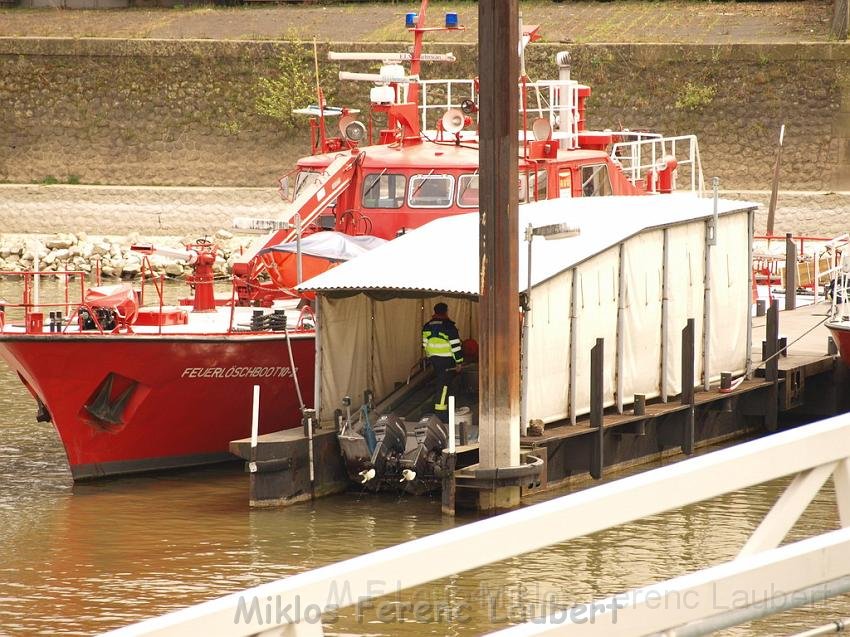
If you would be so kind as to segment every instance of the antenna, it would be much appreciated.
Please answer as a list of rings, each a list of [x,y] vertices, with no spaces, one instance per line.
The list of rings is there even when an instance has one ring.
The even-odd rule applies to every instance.
[[[320,85],[320,81],[318,61],[317,40],[314,36],[313,41],[315,78],[316,80],[316,89],[319,111],[320,126],[319,127],[320,143],[323,153],[326,149],[326,137],[324,111],[325,103],[323,92]]]

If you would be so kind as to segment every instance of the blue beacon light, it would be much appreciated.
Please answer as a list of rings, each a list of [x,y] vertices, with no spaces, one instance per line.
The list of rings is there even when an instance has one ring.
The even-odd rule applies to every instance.
[[[459,24],[458,19],[458,14],[455,12],[447,12],[445,18],[445,27],[451,29],[458,28]]]
[[[415,28],[417,20],[417,14],[412,12],[406,13],[405,20],[405,24],[406,28]]]

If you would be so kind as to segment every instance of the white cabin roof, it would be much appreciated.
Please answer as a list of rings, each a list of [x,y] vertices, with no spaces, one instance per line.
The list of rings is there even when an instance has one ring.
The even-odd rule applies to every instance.
[[[530,222],[534,227],[565,223],[581,228],[579,236],[548,240],[538,236],[533,238],[532,287],[643,231],[671,226],[712,217],[714,209],[714,199],[700,198],[690,193],[666,195],[629,196],[557,199],[519,206],[519,291],[527,288],[527,244],[524,238],[525,229]],[[455,295],[478,295],[479,289],[478,243],[479,219],[478,212],[437,219],[376,249],[306,281],[295,289],[301,291],[312,290],[322,293],[364,291],[428,292]],[[756,209],[757,203],[719,199],[718,214],[723,215]]]

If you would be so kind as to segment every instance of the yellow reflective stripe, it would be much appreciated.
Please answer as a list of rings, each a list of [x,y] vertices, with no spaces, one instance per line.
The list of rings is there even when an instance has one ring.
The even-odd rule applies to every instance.
[[[425,351],[428,356],[452,356],[451,346],[441,338],[433,337],[424,342]]]
[[[441,394],[439,403],[435,403],[435,410],[440,411],[447,411],[447,405],[446,400],[448,387],[444,385]]]

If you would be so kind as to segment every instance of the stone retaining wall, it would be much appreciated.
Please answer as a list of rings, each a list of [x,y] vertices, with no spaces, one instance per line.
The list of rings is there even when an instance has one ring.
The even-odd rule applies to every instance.
[[[117,40],[94,39],[0,39],[0,181],[22,183],[50,181],[110,184],[270,186],[307,148],[306,134],[284,135],[275,121],[256,114],[257,79],[275,74],[275,61],[289,45],[282,42]],[[537,44],[529,48],[529,72],[532,77],[556,77],[554,54],[569,47],[573,58],[573,77],[593,86],[588,119],[591,127],[651,128],[669,134],[695,133],[699,136],[706,177],[720,176],[723,188],[769,188],[779,124],[788,125],[781,183],[785,189],[850,190],[850,43],[818,43],[794,45],[623,45]],[[446,73],[459,78],[477,75],[475,46],[455,43],[435,46],[433,50],[453,50],[460,61],[450,68],[425,65],[426,78]],[[325,87],[328,93],[340,90],[342,103],[361,106],[367,92],[363,83]],[[403,49],[405,44],[359,45],[337,43],[333,49]],[[346,64],[348,70],[367,69]]]
[[[133,231],[143,235],[174,235],[214,233],[219,229],[231,229],[234,217],[272,218],[280,215],[285,205],[275,188],[216,188],[40,185],[0,185],[0,232],[19,233],[87,232],[93,234],[122,234]]]
[[[232,230],[234,217],[272,218],[280,215],[285,207],[275,188],[220,188],[36,185],[0,185],[0,240],[4,233],[25,233],[48,234],[60,232],[118,235],[134,232],[142,237],[166,235],[181,236],[188,240],[212,236],[220,229]],[[850,192],[796,192],[781,191],[778,198],[775,232],[802,235],[834,236],[850,230]],[[770,192],[761,191],[722,191],[720,196],[759,202],[762,206],[756,215],[756,234],[764,233]]]

